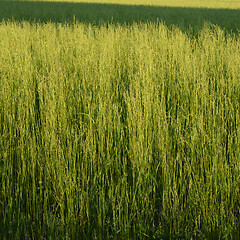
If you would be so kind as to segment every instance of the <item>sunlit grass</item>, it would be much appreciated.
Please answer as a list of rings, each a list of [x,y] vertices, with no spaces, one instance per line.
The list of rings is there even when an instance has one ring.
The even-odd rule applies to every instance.
[[[97,26],[76,21],[72,24],[1,21],[0,27],[0,239],[120,239],[162,238],[237,239],[240,233],[239,213],[240,155],[240,39],[238,33],[228,33],[219,27],[208,24],[193,35],[175,26],[169,27],[160,22],[136,23],[131,24],[103,23]]]

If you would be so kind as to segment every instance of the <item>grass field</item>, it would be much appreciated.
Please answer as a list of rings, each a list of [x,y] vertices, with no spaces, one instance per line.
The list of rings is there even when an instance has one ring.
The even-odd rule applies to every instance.
[[[240,36],[240,1],[189,1],[135,0],[131,2],[116,0],[108,1],[90,1],[86,2],[38,1],[0,1],[0,239],[222,239],[240,239]]]
[[[196,0],[190,0],[192,1],[184,0],[166,0],[168,1],[162,0],[130,0],[132,1],[124,0],[46,0],[41,2],[61,2],[82,3],[93,3],[108,4],[127,5],[131,5],[138,6],[136,5],[153,6],[159,6],[180,7],[188,7],[209,8],[215,8],[234,9],[239,9],[240,7],[240,1],[238,0],[200,0],[202,1]],[[14,2],[40,2],[37,0],[3,0],[1,1]]]

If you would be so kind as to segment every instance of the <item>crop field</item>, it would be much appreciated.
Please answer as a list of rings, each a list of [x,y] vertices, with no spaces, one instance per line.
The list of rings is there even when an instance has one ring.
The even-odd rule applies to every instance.
[[[240,239],[240,0],[231,1],[205,0],[138,0],[34,1],[0,0],[0,236],[0,240],[21,239],[216,239]]]

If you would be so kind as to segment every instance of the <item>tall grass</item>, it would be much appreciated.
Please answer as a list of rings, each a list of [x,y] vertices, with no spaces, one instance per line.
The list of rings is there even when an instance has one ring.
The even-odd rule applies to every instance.
[[[96,27],[79,23],[73,25],[2,22],[0,26],[0,221],[0,239],[54,239],[159,238],[199,238],[203,239],[218,238],[235,239],[239,237],[240,221],[239,217],[240,155],[240,44],[239,35],[227,35],[222,29],[205,27],[195,39],[176,28],[170,29],[159,23],[134,24],[126,26],[106,25]]]

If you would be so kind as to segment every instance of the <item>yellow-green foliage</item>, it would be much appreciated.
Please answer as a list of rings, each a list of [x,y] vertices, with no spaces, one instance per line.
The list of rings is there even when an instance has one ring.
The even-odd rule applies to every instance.
[[[77,21],[72,24],[1,21],[0,26],[0,228],[0,239],[59,239],[158,238],[171,238],[175,237],[208,239],[213,238],[237,239],[239,235],[240,224],[239,220],[240,148],[240,39],[238,33],[230,33],[218,27],[207,25],[191,36],[191,28],[186,32],[175,26],[170,27],[160,22],[122,24],[114,23],[88,24]]]

